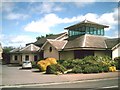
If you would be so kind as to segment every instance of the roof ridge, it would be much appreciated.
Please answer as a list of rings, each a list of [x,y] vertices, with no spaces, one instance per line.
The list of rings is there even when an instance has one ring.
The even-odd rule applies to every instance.
[[[84,40],[82,46],[83,48],[85,46],[86,38],[87,34],[84,35]]]
[[[65,35],[66,34],[68,33],[66,32],[60,34],[63,34],[61,35],[54,40],[56,40],[61,37]]]

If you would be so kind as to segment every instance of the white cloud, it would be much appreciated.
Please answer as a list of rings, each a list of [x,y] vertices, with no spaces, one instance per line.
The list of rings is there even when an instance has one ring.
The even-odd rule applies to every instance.
[[[26,35],[18,35],[20,36],[15,36],[11,38],[10,43],[20,43],[33,42],[35,40],[31,37]]]
[[[26,35],[21,35],[15,36],[11,35],[9,36],[3,35],[1,40],[2,42],[2,46],[6,46],[4,45],[17,47],[21,46],[25,46],[26,43],[34,42],[36,39],[30,36]]]
[[[93,13],[88,13],[85,15],[80,15],[75,17],[69,18],[61,18],[57,16],[58,15],[52,13],[50,14],[46,14],[43,18],[36,21],[32,21],[32,22],[27,24],[24,28],[25,31],[36,32],[45,33],[49,33],[51,31],[51,27],[55,27],[56,25],[61,24],[69,23],[78,22],[82,21],[86,19],[91,21],[96,22],[101,24],[110,26],[111,27],[105,30],[115,29],[114,28],[116,24],[117,26],[117,21],[118,21],[116,17],[117,13],[116,12],[117,9],[113,10],[115,11],[109,13],[105,13],[101,15],[100,15]]]
[[[89,4],[93,4],[96,0],[86,0],[82,1],[76,0],[77,1],[73,3],[78,7],[83,7]]]
[[[63,19],[59,17],[55,14],[49,14],[45,15],[42,19],[35,21],[33,21],[25,26],[24,29],[25,31],[36,32],[45,33],[49,33],[50,32],[50,28],[62,23],[68,23],[73,22],[79,19],[76,18],[78,17],[69,18],[71,19],[67,18],[63,18]]]
[[[6,13],[12,12],[15,6],[15,3],[11,2],[2,2],[1,4],[2,12],[8,12]]]
[[[63,10],[63,7],[59,6],[61,5],[56,4],[53,2],[44,2],[40,3],[40,1],[37,5],[36,2],[32,2],[34,3],[30,3],[34,6],[32,8],[30,4],[29,9],[32,13],[41,13],[39,14],[48,13],[61,11]]]
[[[22,19],[23,20],[29,17],[29,15],[17,13],[9,13],[6,17],[6,19],[11,20],[17,20],[20,19],[18,20]]]

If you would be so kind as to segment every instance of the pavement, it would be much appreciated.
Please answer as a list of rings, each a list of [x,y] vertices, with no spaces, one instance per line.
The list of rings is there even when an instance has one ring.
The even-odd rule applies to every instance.
[[[25,70],[21,70],[20,67],[9,67],[5,65],[3,66],[2,67],[2,83],[0,84],[1,88],[3,86],[10,86],[25,85],[41,84],[57,83],[68,82],[82,81],[87,80],[105,79],[108,78],[115,78],[117,77],[118,79],[118,72],[120,71],[112,72],[101,73],[85,74],[67,74],[57,75],[49,74],[45,74],[41,72],[37,72],[36,70],[38,69]]]

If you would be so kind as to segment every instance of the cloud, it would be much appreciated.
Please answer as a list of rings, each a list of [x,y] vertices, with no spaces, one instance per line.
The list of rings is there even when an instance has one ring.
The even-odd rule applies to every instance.
[[[39,1],[39,3],[33,2],[34,3],[30,3],[29,10],[34,13],[38,13],[42,14],[46,13],[44,14],[54,12],[58,12],[63,10],[63,6],[62,8],[59,4],[55,4],[54,2],[44,2],[40,3]],[[32,4],[32,8],[31,6]]]
[[[3,16],[5,19],[12,20],[23,20],[29,18],[30,16],[26,14],[19,12],[18,10],[16,11],[17,8],[16,3],[12,2],[2,2],[2,9],[1,7],[3,15]],[[16,12],[17,12],[17,13],[16,14]]]
[[[25,46],[26,43],[34,42],[36,39],[30,36],[26,35],[20,35],[16,36],[18,35],[14,36],[13,35],[5,36],[7,35],[2,35],[1,42],[2,40],[2,45],[5,46],[5,45],[10,46],[19,47],[21,44],[21,46]]]
[[[114,9],[113,12],[107,13],[103,13],[105,14],[100,15],[93,13],[88,13],[84,15],[80,15],[75,17],[69,18],[62,18],[53,13],[47,14],[42,18],[38,20],[34,21],[31,22],[26,25],[25,24],[24,30],[26,31],[33,32],[46,33],[50,33],[52,31],[51,28],[56,26],[60,24],[64,24],[69,23],[78,22],[82,21],[86,19],[91,21],[96,22],[101,24],[110,26],[110,28],[104,30],[108,30],[116,28],[115,27],[118,23],[117,24],[118,20],[117,17],[116,19],[118,12],[117,14],[117,9]]]
[[[75,17],[68,19],[70,18],[61,18],[59,17],[55,14],[52,13],[50,14],[45,15],[42,19],[36,21],[32,21],[32,22],[27,24],[24,28],[25,31],[34,32],[47,33],[49,33],[51,30],[50,31],[51,27],[53,27],[59,24],[64,23],[68,23],[73,22],[77,20],[77,18]]]
[[[75,2],[73,3],[78,7],[83,7],[89,4],[93,4],[96,0],[90,0],[78,1],[78,0]]]
[[[12,12],[15,7],[15,3],[13,2],[2,2],[1,5],[2,12],[6,12],[7,13]]]
[[[23,20],[29,18],[29,15],[17,13],[9,13],[6,17],[6,19],[11,20],[19,20],[17,19],[21,20],[19,19]]]

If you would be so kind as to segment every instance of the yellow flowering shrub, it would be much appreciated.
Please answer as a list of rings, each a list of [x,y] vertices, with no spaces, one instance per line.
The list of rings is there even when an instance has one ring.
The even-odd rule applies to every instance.
[[[111,72],[115,72],[116,71],[116,67],[115,66],[111,66],[110,68],[109,66],[109,71]]]
[[[41,71],[45,71],[48,65],[50,65],[50,63],[48,61],[42,60],[37,63],[37,64],[39,68]]]
[[[44,60],[47,61],[51,64],[57,64],[57,62],[55,58],[48,58]]]
[[[39,61],[37,64],[39,69],[41,70],[39,71],[46,71],[47,66],[54,64],[57,64],[57,62],[55,58],[47,58],[47,59]]]

